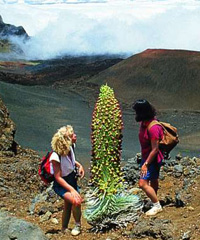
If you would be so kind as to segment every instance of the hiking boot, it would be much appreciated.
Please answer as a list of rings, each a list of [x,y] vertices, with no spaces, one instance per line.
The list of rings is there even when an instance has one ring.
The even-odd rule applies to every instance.
[[[80,234],[81,232],[81,226],[79,225],[74,225],[76,226],[72,229],[71,234],[74,236],[76,236]]]
[[[162,211],[162,207],[160,205],[158,206],[153,206],[150,210],[145,213],[147,217],[148,216],[153,216]]]

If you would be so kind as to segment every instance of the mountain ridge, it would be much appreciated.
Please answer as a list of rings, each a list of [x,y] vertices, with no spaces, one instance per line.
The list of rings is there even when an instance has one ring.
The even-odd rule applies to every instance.
[[[200,99],[199,95],[200,85],[200,52],[195,51],[179,50],[155,49],[148,49],[140,53],[132,56],[120,62],[89,79],[89,82],[99,85],[106,83],[114,89],[117,96],[122,102],[124,102],[130,106],[132,102],[139,98],[145,98],[149,100],[160,108],[165,109],[171,108],[189,110],[200,110]]]

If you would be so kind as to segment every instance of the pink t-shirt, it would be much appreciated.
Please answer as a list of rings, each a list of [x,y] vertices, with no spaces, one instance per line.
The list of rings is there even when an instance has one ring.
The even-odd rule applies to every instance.
[[[161,140],[163,136],[163,130],[161,126],[156,124],[157,125],[153,125],[149,130],[148,132],[147,128],[148,124],[155,119],[153,119],[149,121],[144,123],[145,122],[141,122],[139,133],[139,139],[141,147],[142,157],[143,160],[146,160],[152,149],[151,146],[151,140]],[[157,162],[160,163],[163,159],[163,155],[160,149],[157,155]]]

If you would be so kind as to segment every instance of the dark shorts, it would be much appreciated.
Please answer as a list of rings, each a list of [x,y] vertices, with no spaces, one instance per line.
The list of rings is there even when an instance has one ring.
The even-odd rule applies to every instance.
[[[76,174],[74,171],[68,175],[62,178],[66,181],[66,182],[72,186],[75,190],[79,191],[78,188],[76,176]],[[69,191],[67,190],[60,185],[57,181],[54,181],[53,188],[56,194],[63,198],[64,198],[64,194]]]
[[[162,161],[161,163],[154,162],[152,163],[148,166],[147,175],[146,175],[142,177],[140,175],[140,179],[149,180],[154,180],[159,178],[160,169],[162,165]],[[145,161],[143,160],[142,159],[140,166],[141,168],[142,166],[143,165]]]

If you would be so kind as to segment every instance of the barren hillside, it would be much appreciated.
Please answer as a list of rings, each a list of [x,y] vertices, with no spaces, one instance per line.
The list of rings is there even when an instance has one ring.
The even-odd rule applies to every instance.
[[[107,82],[109,86],[113,87],[118,98],[122,101],[130,104],[138,98],[145,98],[149,100],[154,104],[161,109],[171,109],[194,110],[200,110],[200,52],[191,51],[175,50],[149,49],[148,50],[130,57],[107,69],[90,79],[90,82],[100,85]]]

